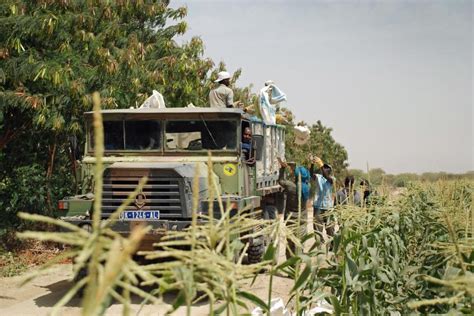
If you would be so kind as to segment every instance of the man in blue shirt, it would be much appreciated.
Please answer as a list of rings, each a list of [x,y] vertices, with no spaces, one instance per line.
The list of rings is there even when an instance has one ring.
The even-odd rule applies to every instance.
[[[334,236],[334,229],[333,224],[329,222],[329,219],[326,213],[333,208],[334,204],[333,194],[335,179],[332,175],[332,168],[329,164],[325,164],[319,157],[312,158],[311,174],[314,174],[314,164],[321,170],[321,174],[316,174],[316,196],[313,205],[314,227],[314,232],[321,234],[323,227],[325,226],[328,236]]]

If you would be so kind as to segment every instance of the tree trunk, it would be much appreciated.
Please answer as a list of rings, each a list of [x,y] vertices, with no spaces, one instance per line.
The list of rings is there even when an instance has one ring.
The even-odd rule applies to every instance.
[[[57,144],[57,135],[55,135],[53,145],[49,145],[49,153],[48,166],[46,175],[47,187],[47,197],[46,197],[49,210],[50,210],[51,213],[53,210],[53,205],[52,201],[51,192],[50,180],[53,172],[55,156],[56,152]]]
[[[51,178],[53,170],[55,157],[56,150],[57,146],[56,137],[55,135],[55,140],[53,145],[51,146],[49,146],[49,159],[48,164],[47,175],[46,175],[48,180]]]
[[[77,168],[77,163],[73,147],[70,144],[69,147],[69,156],[71,163],[72,170],[74,178],[74,191],[77,195],[78,191],[78,187]]]

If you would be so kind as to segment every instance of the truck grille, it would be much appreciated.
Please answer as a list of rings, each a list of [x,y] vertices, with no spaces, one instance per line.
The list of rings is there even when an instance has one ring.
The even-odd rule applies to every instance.
[[[122,170],[115,170],[111,169],[104,176],[102,210],[105,217],[109,214],[114,212],[135,189],[143,176],[147,176],[148,180],[142,190],[142,199],[134,199],[126,208],[126,210],[143,210],[160,211],[160,218],[174,218],[183,216],[183,204],[181,201],[181,191],[183,179],[174,177],[166,177],[166,175],[156,175],[152,172],[138,171],[134,172]]]

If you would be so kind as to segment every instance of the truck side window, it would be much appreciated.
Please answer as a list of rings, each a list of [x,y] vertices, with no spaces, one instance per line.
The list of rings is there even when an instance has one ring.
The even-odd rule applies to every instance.
[[[123,125],[123,121],[103,121],[104,131],[104,144],[105,150],[124,150]],[[91,142],[93,144],[93,138]]]
[[[236,150],[237,134],[237,125],[235,121],[215,120],[194,120],[192,121],[167,121],[165,134],[166,142],[166,148],[174,150],[199,150],[203,149],[218,150]]]
[[[159,121],[146,120],[142,121],[125,121],[125,133],[126,141],[125,139],[126,149],[131,150],[155,150],[160,148],[160,141],[161,125]]]

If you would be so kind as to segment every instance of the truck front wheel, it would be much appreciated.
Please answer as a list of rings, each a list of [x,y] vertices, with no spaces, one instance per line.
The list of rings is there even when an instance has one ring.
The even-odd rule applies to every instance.
[[[74,277],[73,281],[74,283],[78,282],[84,278],[87,277],[88,273],[88,271],[87,267],[84,267],[79,270],[78,274]],[[84,295],[85,291],[85,287],[88,285],[86,283],[86,285],[79,289],[77,293],[76,294],[77,297],[82,299]]]
[[[253,239],[247,250],[247,260],[249,264],[253,264],[261,262],[265,251],[265,244],[263,236],[259,236],[254,238]]]

